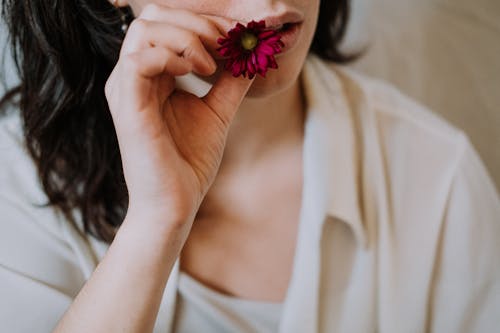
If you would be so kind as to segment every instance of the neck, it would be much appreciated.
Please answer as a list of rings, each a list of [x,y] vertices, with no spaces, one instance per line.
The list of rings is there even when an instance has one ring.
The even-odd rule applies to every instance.
[[[296,144],[302,141],[305,109],[300,77],[292,86],[272,96],[264,98],[245,98],[235,116],[229,132],[221,168],[227,165],[235,166],[240,165],[250,165],[278,149],[282,149]]]
[[[246,97],[234,117],[227,138],[225,150],[220,169],[236,169],[242,166],[250,166],[279,149],[292,148],[302,142],[305,111],[305,105],[301,80],[301,74],[298,79],[288,88],[268,97],[260,98]],[[177,78],[176,86],[200,96],[207,93],[211,85],[192,75]]]

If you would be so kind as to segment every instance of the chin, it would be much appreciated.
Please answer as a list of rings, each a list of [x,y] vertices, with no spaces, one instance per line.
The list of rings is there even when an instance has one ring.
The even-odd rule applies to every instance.
[[[283,91],[291,87],[295,81],[296,76],[292,77],[289,73],[280,76],[278,72],[272,73],[268,72],[265,78],[257,76],[252,85],[247,93],[246,98],[261,98],[270,97]]]
[[[251,98],[270,97],[292,87],[298,78],[301,70],[300,62],[294,61],[286,61],[280,62],[281,59],[277,59],[279,67],[278,69],[270,69],[266,74],[266,78],[257,75],[246,96]]]

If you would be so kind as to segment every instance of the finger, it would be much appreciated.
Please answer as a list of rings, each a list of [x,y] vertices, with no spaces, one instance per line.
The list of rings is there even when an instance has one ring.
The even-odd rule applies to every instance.
[[[218,114],[220,119],[227,125],[229,125],[233,118],[248,90],[252,84],[255,77],[252,80],[245,77],[233,77],[232,73],[228,71],[223,71],[208,93],[202,99],[212,110]]]
[[[166,22],[192,31],[196,33],[211,55],[217,59],[224,59],[216,50],[221,46],[217,43],[217,39],[226,37],[227,31],[236,25],[237,21],[223,17],[210,15],[200,14],[184,9],[171,8],[163,5],[152,4],[146,6],[139,17],[148,20]]]
[[[156,80],[159,84],[160,90],[158,96],[160,104],[170,95],[175,88],[175,83],[174,76],[184,75],[192,71],[192,65],[190,62],[171,51],[160,47],[155,47],[139,51],[126,55],[119,59],[118,63],[106,84],[105,90],[106,96],[110,105],[117,106],[122,104],[122,99],[126,97],[133,101],[133,105],[128,104],[126,109],[142,111],[146,109],[146,106],[151,104],[150,97],[143,98],[141,95],[145,88],[150,87],[152,80]],[[116,117],[115,113],[120,111],[118,107],[110,108],[113,118],[117,118],[116,122],[121,122],[122,112],[120,117]],[[115,84],[120,84],[117,90]],[[132,119],[136,116],[129,116],[128,118]]]
[[[237,23],[241,23],[241,24],[246,26],[247,22],[239,20],[235,20],[230,18],[220,16],[205,14],[201,14],[201,16],[205,18],[211,22],[217,29],[222,35],[222,37],[227,37],[227,32],[235,27]]]
[[[151,47],[125,55],[122,59],[123,66],[127,69],[129,73],[134,73],[145,78],[151,78],[164,73],[167,73],[173,76],[185,75],[192,70],[192,63],[188,60],[178,55],[174,52],[168,49],[161,47]]]
[[[188,74],[192,69],[192,64],[172,51],[161,47],[153,47],[125,55],[119,59],[117,67],[119,72],[115,73],[121,79],[115,79],[120,86],[112,92],[108,90],[108,102],[116,107],[110,108],[112,117],[120,137],[124,138],[129,133],[134,133],[139,128],[148,128],[143,133],[161,133],[161,113],[155,111],[150,105],[162,105],[175,88],[175,76]],[[152,81],[158,83],[158,90],[151,92]],[[127,97],[127,103],[123,105],[123,98]]]
[[[122,46],[121,54],[127,54],[155,46],[160,46],[164,48],[171,49],[179,55],[189,60],[193,65],[193,70],[198,73],[204,75],[211,75],[216,70],[216,64],[212,57],[207,51],[198,37],[194,32],[163,22],[150,21],[142,19],[135,19],[130,26]]]

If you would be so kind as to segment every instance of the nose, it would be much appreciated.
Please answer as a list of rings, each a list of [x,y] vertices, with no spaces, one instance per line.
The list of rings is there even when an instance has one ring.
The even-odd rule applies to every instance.
[[[267,17],[274,17],[282,15],[288,11],[287,5],[284,1],[268,0],[254,0],[250,1],[246,0],[230,0],[225,10],[225,15],[226,17],[245,25],[254,20],[258,21]]]

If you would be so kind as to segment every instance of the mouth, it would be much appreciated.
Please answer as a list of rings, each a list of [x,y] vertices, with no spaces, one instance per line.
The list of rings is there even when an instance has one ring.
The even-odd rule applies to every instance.
[[[285,32],[290,30],[295,25],[299,23],[297,22],[288,22],[286,23],[265,28],[264,31],[272,30],[276,30],[279,32]]]
[[[290,9],[278,15],[270,16],[259,18],[257,21],[265,20],[266,28],[263,30],[276,30],[280,32],[285,32],[289,30],[293,27],[299,24],[304,20],[304,16],[300,12]]]
[[[287,23],[271,26],[266,28],[265,30],[276,30],[281,37],[281,41],[286,45],[284,46],[281,53],[277,55],[277,57],[281,56],[283,53],[287,53],[289,50],[294,48],[299,40],[302,29],[302,22],[287,22]]]

